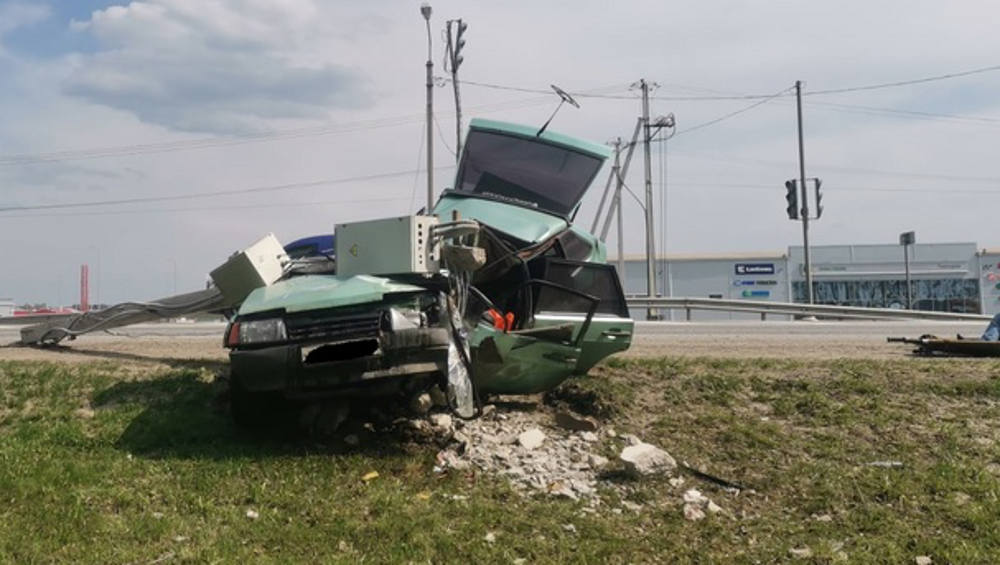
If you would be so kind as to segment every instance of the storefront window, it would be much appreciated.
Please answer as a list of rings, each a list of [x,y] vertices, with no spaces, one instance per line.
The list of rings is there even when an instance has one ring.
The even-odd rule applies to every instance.
[[[813,281],[814,301],[817,304],[882,308],[906,308],[906,280],[868,280],[864,281]],[[976,279],[932,279],[930,280],[912,280],[913,308],[919,310],[966,313],[981,313],[979,285]],[[805,282],[798,281],[793,283],[794,302],[806,302]]]

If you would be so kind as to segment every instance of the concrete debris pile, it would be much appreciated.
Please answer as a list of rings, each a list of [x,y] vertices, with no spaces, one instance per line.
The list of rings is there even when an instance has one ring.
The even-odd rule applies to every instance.
[[[472,468],[506,477],[517,487],[528,491],[545,492],[574,499],[593,496],[597,493],[598,477],[608,462],[608,458],[596,453],[600,437],[593,431],[573,431],[546,425],[535,413],[519,411],[501,412],[492,411],[487,417],[461,422],[462,427],[454,432],[451,443],[437,454],[438,465],[435,470],[443,472],[449,469],[462,470]]]
[[[483,417],[470,421],[455,420],[449,443],[437,455],[436,472],[474,469],[508,478],[515,487],[526,492],[541,492],[575,499],[590,499],[595,505],[600,501],[595,497],[599,486],[622,489],[621,483],[601,479],[609,469],[609,458],[600,453],[611,451],[620,442],[614,430],[607,428],[601,431],[592,419],[565,412],[557,412],[554,418],[547,413],[521,410],[498,410],[491,405],[486,407]],[[625,449],[642,448],[634,459],[641,475],[668,474],[677,466],[669,454],[652,446],[627,437],[633,444]],[[435,424],[434,428],[439,432],[446,432]]]
[[[712,514],[716,514],[722,511],[722,508],[705,496],[697,489],[692,488],[686,491],[683,495],[684,506],[683,511],[685,518],[692,521],[696,521],[706,517],[706,511]]]

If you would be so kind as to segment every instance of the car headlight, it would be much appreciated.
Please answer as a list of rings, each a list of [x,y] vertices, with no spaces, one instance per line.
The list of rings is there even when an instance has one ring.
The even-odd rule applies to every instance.
[[[246,321],[239,322],[239,345],[270,343],[285,341],[287,340],[287,334],[284,321],[280,318]]]

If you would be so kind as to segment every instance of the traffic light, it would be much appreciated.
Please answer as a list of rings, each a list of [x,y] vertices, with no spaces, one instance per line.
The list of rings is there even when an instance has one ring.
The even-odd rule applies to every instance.
[[[822,181],[818,178],[814,178],[815,188],[816,215],[817,220],[821,217],[823,211],[823,207],[821,203],[822,198],[821,187]]]
[[[451,25],[454,21],[456,25],[456,33],[450,49],[452,72],[456,72],[464,59],[461,54],[461,52],[466,42],[463,38],[463,36],[469,25],[458,18],[458,20],[448,20],[448,34],[450,40],[451,34]]]
[[[786,210],[789,219],[795,220],[799,219],[797,183],[795,179],[786,181],[785,186],[787,191],[786,196],[786,200],[788,204]]]

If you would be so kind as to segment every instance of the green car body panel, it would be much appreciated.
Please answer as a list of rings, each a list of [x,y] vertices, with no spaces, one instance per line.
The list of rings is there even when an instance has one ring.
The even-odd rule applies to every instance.
[[[542,241],[559,233],[568,227],[566,220],[550,214],[500,202],[450,194],[446,194],[441,197],[432,212],[442,218],[451,218],[452,213],[456,211],[460,214],[462,219],[473,219],[500,230],[521,240],[530,242]]]
[[[334,275],[305,275],[279,281],[272,285],[255,289],[242,304],[239,310],[240,316],[275,310],[282,310],[289,313],[381,302],[386,295],[394,294],[427,292],[424,288],[386,278],[367,275],[357,275],[349,277],[341,277]]]

